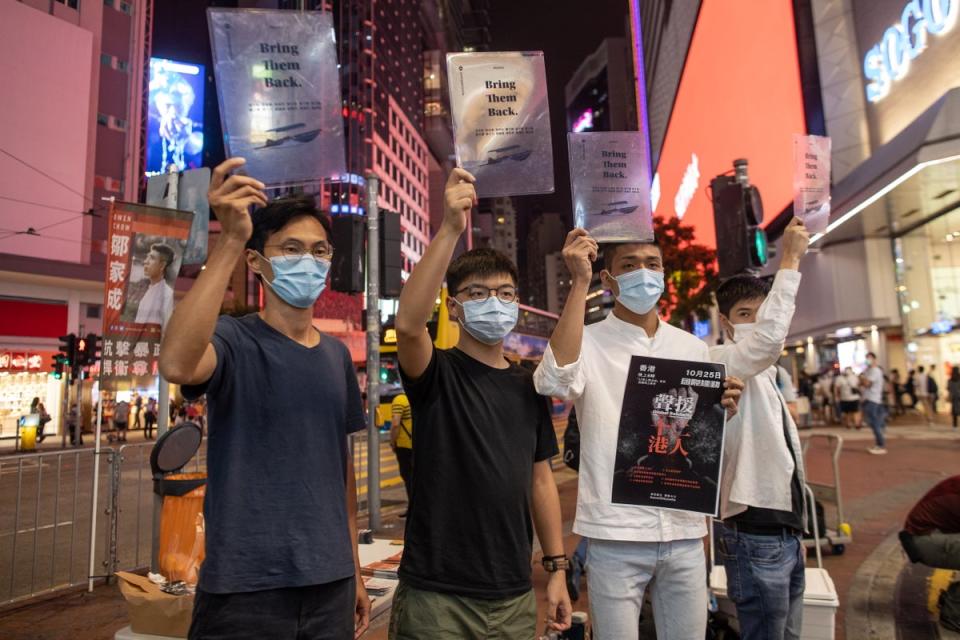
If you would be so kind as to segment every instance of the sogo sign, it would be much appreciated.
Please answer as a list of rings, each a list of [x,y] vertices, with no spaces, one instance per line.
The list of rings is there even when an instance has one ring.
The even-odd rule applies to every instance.
[[[864,73],[869,82],[866,88],[867,99],[875,104],[888,95],[894,82],[905,77],[909,70],[911,61],[917,57],[926,49],[928,34],[943,35],[955,26],[960,8],[960,0],[912,0],[905,5],[901,15],[901,21],[886,30],[881,41],[872,47],[867,53],[864,59]]]

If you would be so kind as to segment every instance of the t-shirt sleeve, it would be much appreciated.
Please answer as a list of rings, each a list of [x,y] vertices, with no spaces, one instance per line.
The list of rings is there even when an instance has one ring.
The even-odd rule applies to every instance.
[[[409,377],[403,369],[402,364],[399,368],[402,384],[408,399],[411,403],[428,398],[435,389],[440,373],[442,366],[442,360],[444,356],[441,351],[434,346],[429,364],[422,374],[414,380]]]
[[[341,343],[346,385],[346,417],[345,430],[347,434],[352,433],[365,429],[366,421],[361,393],[349,350]]]
[[[238,319],[224,315],[219,317],[211,341],[217,357],[216,367],[210,379],[205,382],[195,385],[183,385],[180,390],[184,398],[190,401],[196,400],[205,394],[216,394],[226,388],[229,383],[229,377],[224,373],[233,370],[238,344],[239,332],[237,328]]]
[[[559,450],[554,427],[551,415],[551,410],[552,402],[550,398],[539,395],[535,395],[540,405],[537,436],[537,442],[535,451],[534,462],[538,462],[549,459],[559,454]]]

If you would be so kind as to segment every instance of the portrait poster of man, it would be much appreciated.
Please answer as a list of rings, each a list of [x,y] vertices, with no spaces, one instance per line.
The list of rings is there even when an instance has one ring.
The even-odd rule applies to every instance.
[[[720,476],[726,416],[721,404],[725,371],[723,365],[636,356],[632,358],[625,392],[620,423],[612,495],[612,502],[680,510],[716,516],[719,497]]]
[[[163,328],[172,313],[174,302],[174,287],[190,232],[193,213],[144,205],[116,202],[111,205],[105,280],[104,324],[101,366],[101,380],[108,383],[120,380],[130,380],[137,384],[146,384],[158,374],[159,347]]]

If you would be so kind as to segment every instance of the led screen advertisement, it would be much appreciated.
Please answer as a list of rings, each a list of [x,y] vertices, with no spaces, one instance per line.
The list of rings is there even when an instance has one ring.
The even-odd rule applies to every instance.
[[[146,176],[164,174],[171,165],[175,165],[179,171],[202,167],[204,91],[205,79],[204,66],[195,64],[151,57],[150,65],[148,126],[147,137]]]
[[[696,229],[697,241],[711,247],[716,246],[712,206],[708,186],[713,176],[732,171],[734,158],[747,158],[751,183],[759,187],[768,223],[793,201],[793,134],[807,133],[802,94],[793,11],[790,2],[725,2],[709,1],[702,4],[657,169],[654,191],[654,214],[668,219],[676,215]]]

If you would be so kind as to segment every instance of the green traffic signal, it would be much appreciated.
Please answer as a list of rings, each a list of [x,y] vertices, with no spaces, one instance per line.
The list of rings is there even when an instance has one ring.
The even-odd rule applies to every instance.
[[[756,227],[751,230],[752,239],[751,246],[751,256],[754,266],[758,267],[762,267],[767,264],[769,255],[768,248],[768,241],[766,232],[762,228]]]

